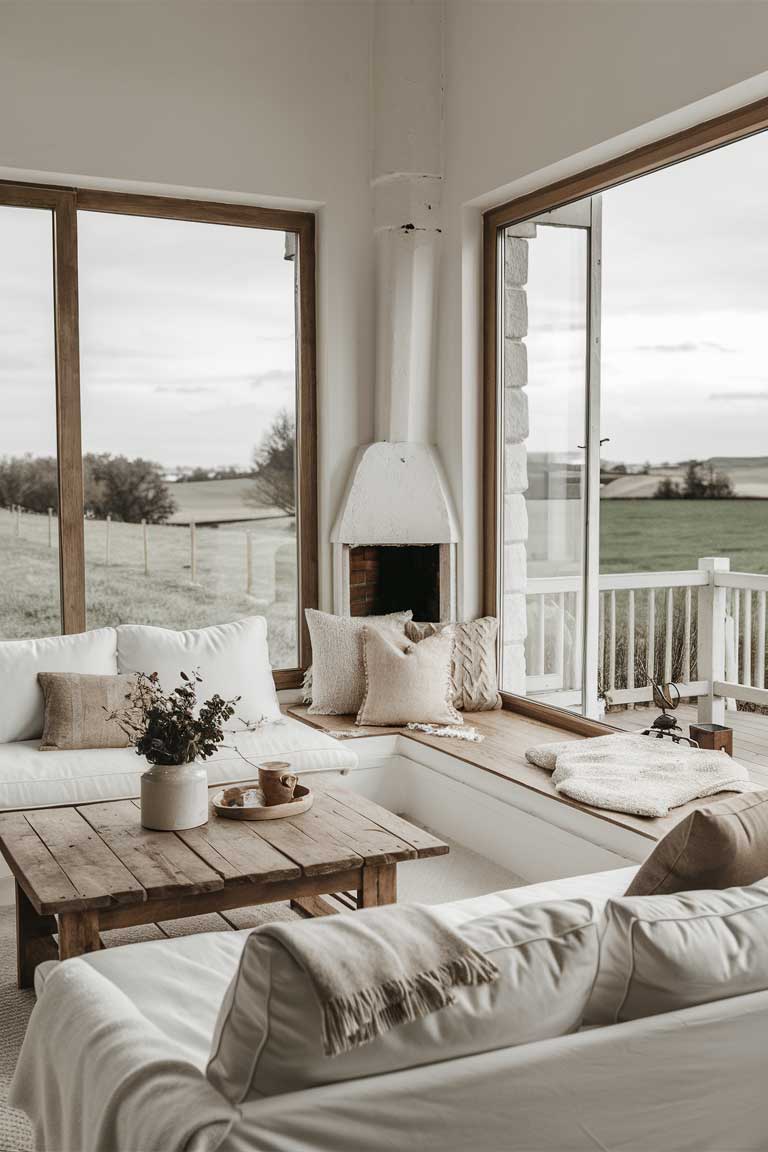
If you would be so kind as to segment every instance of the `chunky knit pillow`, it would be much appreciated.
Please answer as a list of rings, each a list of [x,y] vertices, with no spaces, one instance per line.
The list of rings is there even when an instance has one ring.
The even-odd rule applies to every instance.
[[[470,712],[498,709],[501,705],[497,677],[496,641],[499,623],[495,617],[484,617],[474,621],[457,624],[406,622],[405,629],[408,637],[417,642],[447,627],[452,629],[454,640],[452,671],[453,691],[453,704],[458,710]]]

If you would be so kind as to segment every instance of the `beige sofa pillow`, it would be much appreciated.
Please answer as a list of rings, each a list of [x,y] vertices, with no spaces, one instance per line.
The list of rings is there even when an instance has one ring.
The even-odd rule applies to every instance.
[[[392,630],[366,627],[363,633],[363,648],[366,691],[356,722],[360,725],[383,726],[397,726],[409,723],[460,724],[464,721],[453,705],[451,672],[453,637],[448,628],[415,644],[397,636]]]
[[[454,639],[452,667],[453,702],[457,709],[470,712],[498,709],[501,705],[497,673],[497,648],[498,620],[491,616],[456,624],[408,622],[405,627],[406,635],[417,643],[449,626],[452,630]]]
[[[617,1023],[673,1011],[768,989],[768,880],[756,885],[714,891],[708,890],[660,896],[625,897],[607,902],[601,937],[599,971],[584,1019],[587,1025]]]
[[[341,616],[306,608],[305,613],[312,645],[311,693],[312,699],[308,712],[320,715],[336,715],[355,714],[359,711],[365,690],[365,676],[363,664],[363,629],[370,624],[392,628],[400,637],[405,638],[404,627],[412,614],[408,611],[382,616],[355,617]]]
[[[768,876],[768,791],[736,794],[725,800],[693,812],[683,819],[659,842],[640,868],[627,891],[626,896],[640,896],[703,889],[721,889],[752,884]]]
[[[131,747],[131,742],[118,723],[108,718],[110,712],[126,709],[128,695],[135,682],[134,675],[104,675],[65,673],[37,673],[44,699],[44,726],[40,750],[64,750],[120,748]]]

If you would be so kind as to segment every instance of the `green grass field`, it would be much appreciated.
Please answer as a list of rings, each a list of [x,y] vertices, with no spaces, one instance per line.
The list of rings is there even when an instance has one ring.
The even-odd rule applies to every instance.
[[[112,522],[109,532],[109,565],[107,561],[107,524],[103,521],[85,521],[88,627],[134,622],[177,628],[199,627],[256,614],[267,616],[271,656],[274,667],[296,666],[296,543],[294,519],[284,518],[255,522],[251,527],[251,573],[249,594],[245,530],[196,528],[196,574],[192,583],[190,528],[159,525],[149,526],[147,538],[148,575],[145,571],[143,526]],[[16,516],[0,508],[0,637],[11,638],[51,635],[60,631],[56,521],[49,546],[47,517],[28,514],[21,516],[20,531],[16,536]]]
[[[601,500],[601,543],[600,572],[689,570],[696,568],[699,557],[715,555],[730,557],[732,570],[768,574],[768,500],[668,501],[638,499],[638,500]]]

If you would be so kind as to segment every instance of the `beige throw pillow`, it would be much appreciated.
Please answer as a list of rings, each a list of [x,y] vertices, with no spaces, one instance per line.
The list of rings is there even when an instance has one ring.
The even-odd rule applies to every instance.
[[[64,750],[120,748],[131,747],[131,742],[116,720],[107,719],[109,713],[127,708],[127,698],[135,682],[134,675],[102,675],[67,673],[37,673],[44,699],[44,726],[40,750]]]
[[[356,722],[360,725],[383,726],[397,726],[409,723],[460,724],[464,721],[452,703],[451,669],[453,640],[450,630],[446,628],[416,644],[400,638],[390,629],[366,627],[363,633],[363,645],[366,691]]]
[[[768,791],[737,794],[725,800],[693,812],[679,822],[657,845],[638,871],[627,891],[626,896],[640,896],[671,893],[696,889],[721,889],[752,884],[768,876]]]
[[[452,667],[453,703],[457,709],[470,712],[498,709],[501,705],[497,674],[497,648],[498,620],[491,616],[456,624],[408,622],[405,629],[409,638],[418,642],[448,626],[452,629],[454,640]]]
[[[365,690],[365,675],[363,665],[363,629],[370,624],[392,628],[404,641],[404,625],[413,615],[408,611],[382,616],[355,617],[339,616],[313,609],[306,609],[305,614],[310,634],[313,657],[311,683],[312,702],[308,710],[311,714],[326,715],[355,714],[359,711]]]

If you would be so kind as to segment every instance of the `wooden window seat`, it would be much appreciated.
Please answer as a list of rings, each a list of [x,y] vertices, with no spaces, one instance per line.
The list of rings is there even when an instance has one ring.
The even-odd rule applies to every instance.
[[[352,716],[318,716],[309,714],[306,706],[288,708],[291,715],[328,733],[345,732],[351,740],[395,734],[405,741],[432,748],[447,756],[533,793],[537,796],[630,834],[636,848],[627,854],[639,859],[682,818],[692,811],[712,803],[717,797],[703,798],[675,808],[667,817],[645,818],[583,805],[558,794],[552,784],[550,773],[527,762],[524,751],[534,745],[555,741],[578,740],[586,737],[506,709],[468,714],[465,720],[483,735],[483,742],[475,743],[431,736],[405,729],[356,727]],[[639,852],[638,835],[645,843],[645,853]],[[765,783],[755,778],[755,789],[765,787]],[[555,823],[561,823],[552,809]],[[536,804],[538,811],[542,811],[542,804]]]

